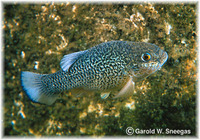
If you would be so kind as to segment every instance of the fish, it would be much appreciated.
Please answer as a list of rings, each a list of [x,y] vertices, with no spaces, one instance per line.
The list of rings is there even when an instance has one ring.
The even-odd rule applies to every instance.
[[[100,93],[100,98],[105,99],[111,94],[115,94],[114,98],[124,97],[128,95],[132,95],[134,91],[135,87],[135,82],[139,81],[147,77],[155,72],[160,69],[167,60],[168,56],[167,52],[159,48],[157,45],[149,43],[142,42],[124,41],[117,41],[113,41],[105,42],[85,50],[64,55],[60,62],[61,69],[55,73],[47,74],[40,74],[27,71],[21,71],[21,84],[24,91],[31,101],[42,104],[51,105],[57,100],[60,94],[64,91],[68,91],[77,96],[93,93]]]

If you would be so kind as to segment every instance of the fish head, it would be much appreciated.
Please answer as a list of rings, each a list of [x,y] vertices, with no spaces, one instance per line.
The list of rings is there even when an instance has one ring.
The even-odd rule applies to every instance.
[[[135,45],[134,43],[134,48],[132,53],[132,57],[133,57],[129,67],[130,69],[131,75],[135,81],[137,81],[147,77],[155,72],[160,69],[167,60],[168,58],[168,53],[161,49],[157,46],[153,44],[147,43],[136,43]]]

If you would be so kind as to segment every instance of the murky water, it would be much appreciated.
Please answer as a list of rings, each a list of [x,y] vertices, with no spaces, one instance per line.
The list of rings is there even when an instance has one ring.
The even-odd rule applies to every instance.
[[[132,136],[140,135],[142,136],[149,135],[146,131],[153,132],[153,129],[163,129],[164,134],[154,133],[149,133],[152,135],[164,135],[169,136],[175,133],[179,136],[196,135],[196,102],[197,62],[196,21],[197,13],[196,4],[190,3],[185,4],[179,3],[164,4],[158,3],[104,4],[53,3],[39,4],[4,4],[3,16],[4,42],[3,46],[4,52],[4,88],[3,95],[4,99],[3,127],[5,136],[78,136],[83,135],[89,136],[93,135],[98,136],[128,136],[126,132],[127,127],[131,127],[135,130],[138,129],[142,130],[132,134]],[[73,52],[87,49],[97,44],[113,40],[120,40],[153,43],[168,52],[169,58],[167,62],[160,70],[143,81],[136,83],[136,87],[135,94],[127,98],[114,99],[110,97],[103,101],[98,94],[76,98],[71,93],[65,92],[54,105],[48,106],[32,103],[22,90],[20,83],[20,75],[21,71],[30,71],[40,73],[54,73],[60,69],[60,61],[63,55]],[[168,127],[171,131],[169,133],[165,132]]]

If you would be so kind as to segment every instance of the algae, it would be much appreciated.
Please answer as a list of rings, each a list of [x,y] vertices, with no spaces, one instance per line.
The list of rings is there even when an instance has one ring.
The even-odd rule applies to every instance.
[[[3,57],[4,68],[3,113],[3,122],[4,136],[102,136],[128,136],[126,132],[127,127],[131,127],[134,129],[155,129],[159,128],[164,130],[168,128],[172,130],[191,130],[190,134],[160,134],[156,133],[150,135],[157,136],[196,136],[196,107],[197,59],[197,32],[196,27],[197,7],[197,3],[90,3],[41,3],[39,4],[3,3],[3,28],[4,32]],[[143,81],[137,82],[136,87],[135,94],[129,98],[112,99],[112,96],[103,101],[98,94],[77,98],[67,92],[63,93],[61,97],[53,105],[48,106],[32,103],[22,90],[20,83],[20,75],[21,71],[30,71],[40,73],[53,73],[60,69],[60,61],[63,55],[78,51],[87,49],[97,44],[113,40],[136,41],[152,42],[168,52],[169,58],[165,65],[158,71]],[[137,134],[135,133],[131,136],[145,136],[149,134]]]

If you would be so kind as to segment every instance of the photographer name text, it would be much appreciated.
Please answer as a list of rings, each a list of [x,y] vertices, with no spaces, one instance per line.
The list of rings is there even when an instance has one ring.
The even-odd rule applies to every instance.
[[[138,129],[140,128],[133,129],[132,127],[128,127],[126,130],[127,135],[131,135],[135,134],[142,135],[140,134],[149,135],[159,134],[163,135],[161,134],[168,135],[189,135],[191,134],[191,130],[184,130],[186,129],[182,130],[180,130],[176,129],[178,130],[166,128],[166,129],[159,128],[157,129]]]

